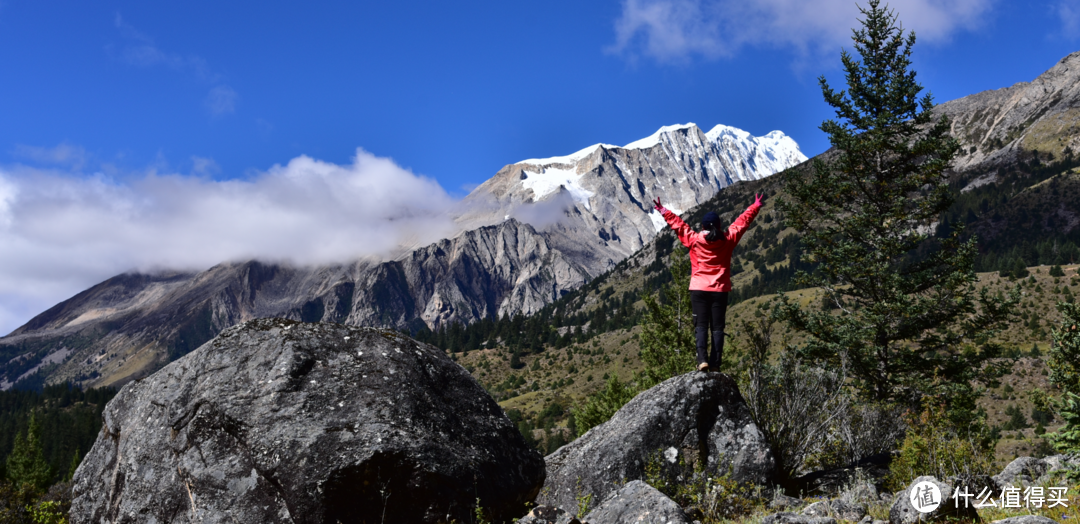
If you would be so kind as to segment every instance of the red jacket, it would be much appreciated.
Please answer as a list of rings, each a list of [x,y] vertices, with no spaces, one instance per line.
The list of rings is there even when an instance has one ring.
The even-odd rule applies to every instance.
[[[689,289],[694,290],[727,292],[731,290],[730,269],[732,253],[734,248],[756,216],[761,206],[755,202],[728,228],[725,236],[710,243],[706,241],[704,233],[694,231],[678,216],[669,210],[664,210],[663,217],[676,233],[682,244],[688,248],[692,270]]]

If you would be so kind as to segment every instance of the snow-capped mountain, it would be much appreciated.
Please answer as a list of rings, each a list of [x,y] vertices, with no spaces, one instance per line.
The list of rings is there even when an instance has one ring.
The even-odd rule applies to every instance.
[[[592,275],[598,274],[640,248],[665,225],[653,208],[651,199],[659,197],[669,209],[679,213],[700,204],[723,188],[736,182],[763,178],[807,160],[795,142],[779,130],[757,138],[740,129],[719,125],[706,132],[691,123],[663,127],[651,135],[621,147],[599,143],[566,156],[524,160],[507,166],[467,196],[464,202],[466,210],[458,220],[467,228],[495,223],[512,217],[532,225],[549,237],[556,248],[578,253],[576,260]]]

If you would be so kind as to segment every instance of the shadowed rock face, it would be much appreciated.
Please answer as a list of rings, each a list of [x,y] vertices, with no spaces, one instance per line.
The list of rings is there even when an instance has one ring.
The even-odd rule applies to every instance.
[[[305,324],[279,319],[259,319],[229,329],[215,339],[148,378],[128,384],[106,408],[103,432],[75,475],[71,522],[110,522],[430,522],[468,519],[478,499],[492,517],[509,518],[526,513],[525,504],[536,496],[545,476],[542,458],[527,445],[499,407],[465,371],[436,348],[420,344],[395,332],[330,324]]]
[[[609,421],[594,428],[576,440],[546,457],[548,478],[537,502],[563,508],[576,507],[578,496],[592,495],[592,501],[600,501],[627,481],[643,479],[647,458],[664,461],[663,467],[677,467],[681,462],[689,468],[700,462],[709,473],[730,472],[733,479],[746,482],[764,483],[771,479],[774,469],[774,461],[771,450],[751,418],[749,411],[734,381],[725,374],[692,372],[668,380],[640,394],[618,411]]]

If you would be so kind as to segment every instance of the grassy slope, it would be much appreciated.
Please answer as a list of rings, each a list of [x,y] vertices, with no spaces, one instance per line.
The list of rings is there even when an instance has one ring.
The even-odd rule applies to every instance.
[[[455,356],[500,402],[504,409],[519,409],[526,418],[534,418],[554,402],[566,409],[603,386],[606,376],[611,373],[625,381],[642,368],[637,337],[640,327],[600,334],[587,342],[559,349],[547,348],[541,353],[521,357],[525,366],[518,370],[510,369],[508,351],[501,348],[478,350]],[[998,448],[998,460],[1006,462],[1019,455],[1032,454],[1037,442],[1030,416],[1033,407],[1026,393],[1036,386],[1050,391],[1043,359],[1050,344],[1050,330],[1060,318],[1054,304],[1065,297],[1063,291],[1067,286],[1074,295],[1080,295],[1080,280],[1077,276],[1078,266],[1065,266],[1066,278],[1049,277],[1049,266],[1030,268],[1031,276],[1020,281],[1023,296],[1019,313],[1035,321],[1019,319],[999,336],[998,340],[1009,349],[1026,355],[1015,362],[1013,373],[1003,378],[999,387],[988,391],[980,404],[987,409],[991,424],[1001,426],[1009,419],[1004,410],[1012,405],[1018,406],[1030,423],[1030,427],[1017,431],[1003,431]],[[757,306],[772,297],[755,297],[729,308],[728,321],[733,340],[727,347],[728,352],[746,346],[738,323],[752,316]],[[1004,292],[1016,283],[1014,279],[1000,277],[998,273],[980,273],[978,286]],[[787,334],[789,342],[798,342],[797,336],[789,334],[780,326],[774,339],[774,349],[780,349]],[[808,289],[792,293],[806,303],[815,300],[815,294]],[[1042,358],[1027,357],[1035,344],[1040,348]],[[626,287],[629,279],[617,279],[610,285]],[[564,414],[555,425],[565,425],[567,419]],[[1059,426],[1058,422],[1045,426],[1049,431]]]

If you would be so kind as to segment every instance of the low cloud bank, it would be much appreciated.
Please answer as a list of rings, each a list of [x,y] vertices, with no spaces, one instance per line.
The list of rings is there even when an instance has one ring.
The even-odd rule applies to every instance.
[[[402,245],[423,245],[456,233],[451,214],[455,202],[435,180],[414,174],[389,160],[358,149],[352,165],[339,165],[301,156],[246,180],[217,181],[194,176],[152,173],[123,182],[101,175],[83,176],[24,167],[0,168],[0,334],[6,334],[45,309],[105,279],[128,270],[178,269],[202,270],[224,261],[257,259],[302,265],[346,262],[369,256],[387,257]]]

